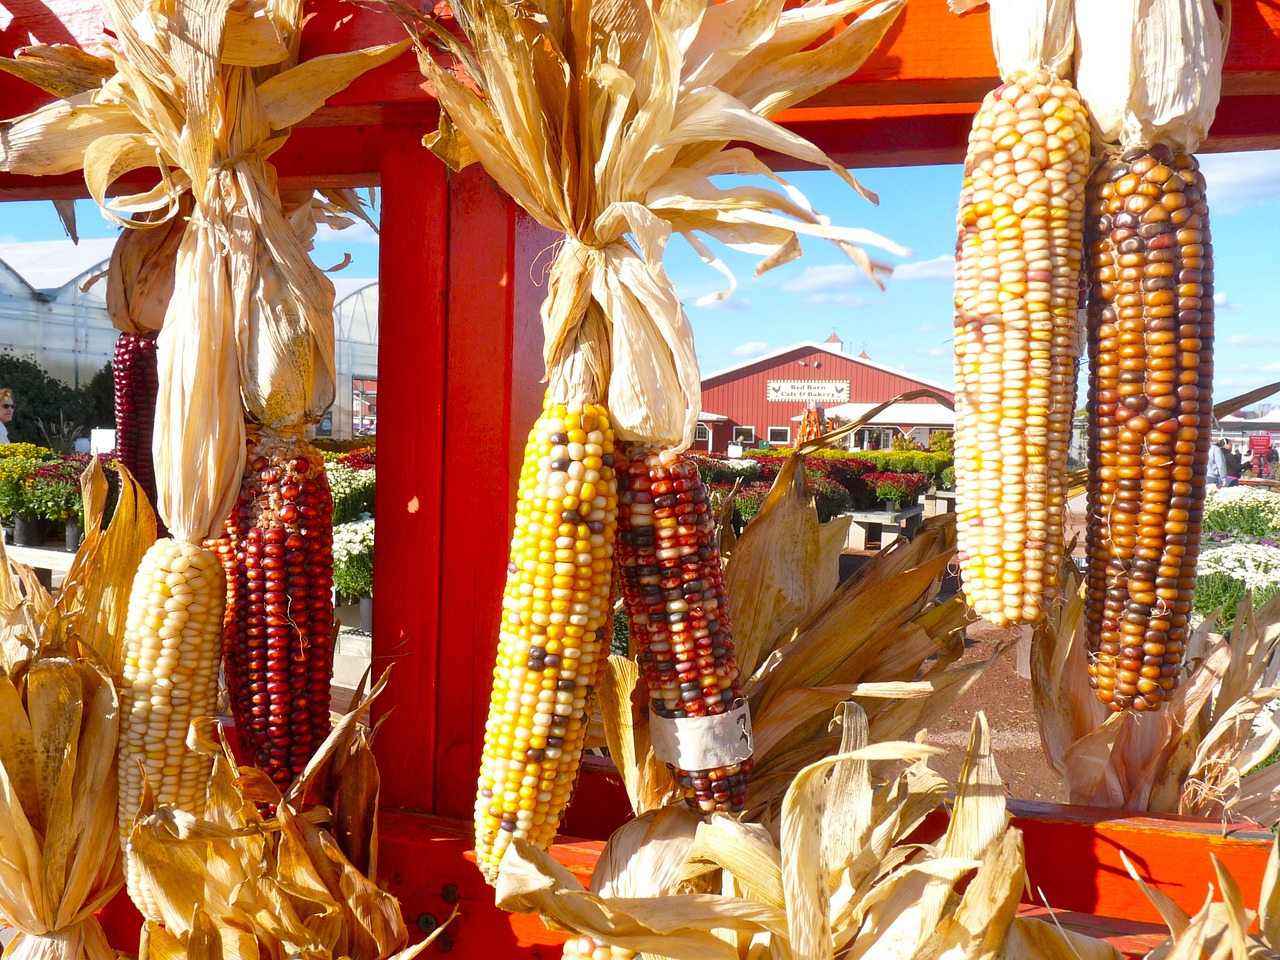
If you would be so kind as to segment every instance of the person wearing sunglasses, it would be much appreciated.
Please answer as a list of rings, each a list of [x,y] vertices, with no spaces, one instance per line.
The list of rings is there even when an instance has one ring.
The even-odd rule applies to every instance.
[[[15,403],[11,389],[3,387],[0,391],[0,443],[9,443],[7,426],[13,417],[15,409]]]

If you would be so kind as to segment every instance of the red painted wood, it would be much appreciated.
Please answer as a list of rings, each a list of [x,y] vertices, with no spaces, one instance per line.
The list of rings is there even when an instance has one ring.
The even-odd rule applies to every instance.
[[[1119,853],[1123,849],[1145,880],[1193,915],[1202,905],[1210,884],[1218,887],[1209,854],[1217,856],[1237,881],[1247,905],[1256,905],[1273,836],[1251,825],[1171,817],[1156,817],[1123,811],[1025,802],[1010,803],[1015,825],[1023,830],[1030,889],[1035,900],[1059,909],[1158,923],[1160,917],[1125,871]]]
[[[849,381],[849,403],[878,403],[904,392],[928,387],[951,399],[954,394],[948,389],[915,379],[908,375],[876,367],[856,357],[807,346],[800,346],[779,356],[761,360],[722,374],[706,376],[702,382],[702,410],[729,418],[727,424],[718,424],[713,436],[713,449],[723,453],[735,426],[753,426],[757,440],[767,439],[769,427],[788,427],[793,441],[799,424],[790,419],[801,415],[806,407],[804,402],[779,402],[766,400],[767,381],[772,380],[803,381]],[[911,403],[936,402],[925,398]]]
[[[860,72],[784,115],[785,124],[816,142],[837,161],[851,167],[961,162],[973,106],[997,82],[985,8],[958,18],[947,10],[944,0],[913,0]],[[414,109],[427,127],[436,108],[410,52],[356,81],[307,122],[312,125],[339,125],[349,128],[343,137],[281,159],[280,170],[291,186],[314,172],[326,177],[325,185],[371,183],[376,169],[367,163],[379,145],[366,142],[388,107]],[[1280,6],[1272,0],[1238,0],[1233,5],[1233,31],[1224,73],[1224,96],[1209,139],[1202,148],[1205,152],[1280,147]],[[13,0],[13,21],[0,34],[0,55],[8,55],[29,42],[70,42],[92,48],[105,40],[104,15],[94,0],[59,0],[47,6],[34,0]],[[304,58],[399,39],[404,31],[396,19],[368,7],[331,0],[318,0],[307,7],[311,18],[303,37]],[[0,73],[0,111],[8,117],[31,109],[48,99],[40,91],[8,75]],[[0,175],[0,199],[80,195],[63,184]],[[794,169],[798,164],[789,158],[768,158],[780,169]]]
[[[540,392],[535,388],[542,372],[540,328],[537,311],[542,293],[519,281],[517,264],[531,263],[536,244],[545,245],[552,238],[534,224],[476,166],[453,178],[450,193],[450,221],[447,362],[449,384],[443,440],[446,512],[444,516],[439,675],[454,679],[439,690],[437,702],[436,787],[433,810],[442,815],[470,818],[475,801],[474,772],[479,766],[500,618],[500,600],[505,581],[517,473],[527,431],[537,414]]]
[[[432,756],[437,737],[436,713],[442,560],[443,466],[441,452],[446,410],[446,323],[449,237],[447,168],[419,146],[423,130],[415,124],[384,127],[382,166],[382,236],[395,241],[380,243],[379,438],[379,483],[376,511],[379,540],[375,554],[373,668],[375,676],[394,664],[390,686],[374,706],[375,718],[386,718],[373,745],[382,775],[382,800],[392,806],[431,808],[436,770]]]

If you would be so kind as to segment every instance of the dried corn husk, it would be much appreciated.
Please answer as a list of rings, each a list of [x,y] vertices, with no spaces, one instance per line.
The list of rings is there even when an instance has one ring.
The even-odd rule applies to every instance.
[[[142,226],[122,231],[114,246],[107,275],[106,302],[108,314],[114,326],[123,332],[135,335],[160,330],[174,289],[177,254],[193,205],[189,194],[184,194],[176,215],[151,227]],[[133,219],[138,224],[152,223],[153,213],[136,214]]]
[[[1248,598],[1241,604],[1230,642],[1213,632],[1217,621],[1212,617],[1195,630],[1188,648],[1186,675],[1167,712],[1156,714],[1113,714],[1098,704],[1087,682],[1079,579],[1070,563],[1062,574],[1065,602],[1037,630],[1032,656],[1033,695],[1047,760],[1063,778],[1067,802],[1197,816],[1254,819],[1269,826],[1280,821],[1280,771],[1256,767],[1280,745],[1280,726],[1271,718],[1261,722],[1264,707],[1280,695],[1280,603],[1274,599],[1256,612]]]
[[[107,217],[136,230],[135,214],[160,224],[180,216],[181,197],[190,190],[196,207],[182,231],[174,285],[159,343],[160,390],[155,441],[160,513],[176,537],[197,542],[218,530],[233,503],[245,457],[240,394],[251,418],[268,426],[317,419],[333,398],[332,286],[310,262],[305,248],[284,217],[268,158],[285,142],[289,129],[362,72],[399,54],[402,44],[319,58],[296,66],[301,6],[283,2],[160,5],[133,0],[110,0],[104,5],[118,42],[103,58],[68,55],[59,48],[32,48],[0,67],[28,77],[65,98],[0,126],[0,170],[38,174],[84,169],[87,186]],[[159,169],[161,183],[148,191],[107,199],[119,176],[142,167]],[[285,369],[285,353],[298,364]]]
[[[1218,105],[1229,18],[1221,22],[1211,0],[1075,0],[1075,22],[1077,33],[1076,86],[1088,104],[1099,142],[1121,151],[1135,145],[1165,143],[1185,153],[1194,153],[1208,132]]]
[[[146,933],[153,956],[274,957],[349,958],[353,960],[410,960],[429,945],[439,933],[410,948],[398,903],[351,857],[376,837],[376,779],[371,796],[343,813],[343,791],[360,785],[343,785],[373,768],[366,731],[356,721],[385,684],[386,677],[338,723],[306,770],[282,797],[264,773],[248,768],[237,769],[227,745],[209,739],[221,731],[212,720],[196,728],[201,748],[214,756],[204,817],[165,807],[146,809],[137,822],[129,842],[146,884],[160,904],[164,924],[149,920]],[[304,798],[330,803],[329,811],[303,812]],[[257,812],[261,803],[273,804],[277,816],[266,819]]]
[[[441,122],[426,145],[456,170],[478,161],[540,223],[567,236],[554,261],[542,314],[551,399],[605,401],[622,438],[682,449],[691,442],[700,408],[700,387],[691,329],[661,264],[672,231],[684,235],[706,261],[728,272],[697,235],[703,234],[762,257],[758,273],[800,255],[798,234],[828,238],[873,275],[872,263],[858,243],[902,249],[867,231],[833,227],[744,147],[729,147],[735,140],[828,168],[861,191],[855,179],[811,144],[765,118],[813,94],[858,68],[902,8],[902,0],[845,0],[784,10],[781,0],[639,5],[615,2],[561,6],[550,2],[515,5],[464,0],[451,7],[471,46],[464,45],[434,20],[415,21],[465,69],[465,78],[421,47],[419,61],[442,106]],[[724,173],[769,175],[783,187],[722,190],[709,178]],[[833,35],[828,31],[860,11],[860,17]]]
[[[624,950],[680,960],[843,957],[894,958],[1073,956],[1111,960],[1120,956],[1108,946],[1047,926],[1013,919],[1024,885],[1021,835],[1010,827],[985,719],[977,716],[946,833],[934,843],[910,842],[926,816],[943,802],[948,786],[921,763],[902,764],[931,750],[911,743],[869,743],[866,718],[855,704],[839,710],[840,751],[801,770],[786,793],[778,834],[722,815],[697,825],[691,844],[681,824],[695,822],[687,811],[670,808],[623,828],[611,839],[601,859],[602,868],[619,877],[618,862],[644,868],[626,870],[627,886],[610,897],[594,879],[590,892],[544,852],[517,840],[505,855],[497,892],[500,907],[540,913],[549,924]],[[897,772],[877,789],[870,769],[895,757]],[[680,892],[677,875],[685,882],[718,883],[722,894]],[[660,851],[638,841],[659,831],[665,848]]]
[[[126,475],[121,502],[107,531],[100,530],[106,483],[95,459],[83,478],[88,532],[55,602],[27,568],[10,565],[0,541],[0,626],[6,641],[0,649],[0,916],[0,922],[18,930],[4,956],[28,960],[114,960],[95,915],[123,886],[116,829],[116,748],[119,720],[119,700],[106,667],[89,645],[106,652],[117,647],[123,623],[121,599],[127,597],[130,575],[149,543],[133,507],[137,491]]]

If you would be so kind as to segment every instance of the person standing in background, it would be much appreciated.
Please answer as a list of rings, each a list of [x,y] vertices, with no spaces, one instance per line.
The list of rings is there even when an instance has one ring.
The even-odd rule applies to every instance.
[[[10,442],[8,437],[7,426],[12,419],[15,411],[15,403],[12,390],[8,388],[0,388],[0,443],[6,444]]]
[[[1220,487],[1226,486],[1225,481],[1227,467],[1224,450],[1226,440],[1216,439],[1210,447],[1206,479],[1207,483]]]
[[[1240,475],[1242,471],[1242,459],[1240,454],[1236,451],[1233,443],[1228,442],[1225,446],[1224,453],[1226,468],[1223,484],[1224,488],[1238,485]]]

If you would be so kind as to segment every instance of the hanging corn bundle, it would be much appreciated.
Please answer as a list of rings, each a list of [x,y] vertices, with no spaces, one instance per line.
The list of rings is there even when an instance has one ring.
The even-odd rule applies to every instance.
[[[281,211],[268,158],[285,140],[289,128],[356,76],[399,52],[399,45],[316,60],[286,71],[296,58],[300,11],[295,5],[157,8],[129,0],[110,0],[105,6],[119,44],[104,58],[37,47],[8,67],[65,99],[4,124],[0,169],[39,174],[83,169],[90,192],[108,217],[126,228],[139,228],[128,215],[150,211],[159,220],[179,216],[182,195],[189,191],[195,206],[176,251],[175,279],[157,346],[159,379],[154,444],[159,512],[173,535],[149,549],[134,580],[125,631],[121,707],[123,717],[119,766],[121,840],[127,842],[146,778],[157,801],[191,809],[204,792],[210,759],[185,747],[189,722],[214,712],[226,586],[219,558],[201,542],[220,531],[233,506],[245,462],[242,369],[253,378],[243,383],[244,403],[263,424],[294,423],[281,410],[303,407],[332,391],[332,354],[325,383],[324,322],[331,324],[332,289],[296,265],[300,242]],[[122,171],[157,166],[161,181],[150,191],[107,199],[108,190]],[[317,338],[299,337],[294,378],[277,374],[285,355],[274,345],[315,330]],[[157,916],[157,907],[129,870],[130,893],[146,915]],[[104,81],[86,89],[85,75]]]
[[[419,22],[467,73],[467,83],[422,48],[419,60],[442,105],[441,126],[425,143],[456,170],[479,160],[502,188],[542,224],[566,235],[553,265],[542,311],[548,384],[545,405],[526,446],[475,812],[478,865],[491,880],[514,837],[549,844],[573,790],[586,723],[584,713],[603,662],[618,504],[619,441],[642,443],[655,452],[687,448],[700,414],[699,377],[689,324],[661,264],[672,231],[685,235],[707,262],[724,269],[696,233],[766,256],[762,270],[799,256],[798,233],[833,239],[871,275],[873,266],[859,242],[901,249],[867,231],[833,228],[791,192],[761,187],[724,190],[709,179],[718,173],[771,174],[741,141],[831,169],[860,191],[856,181],[811,144],[764,119],[843,78],[865,58],[901,8],[900,0],[878,4],[832,38],[830,28],[868,5],[856,0],[784,12],[781,1],[758,6],[738,0],[706,9],[577,3],[563,10],[466,0],[452,6],[469,47],[432,21]],[[682,724],[684,742],[708,725],[701,719],[657,718],[655,724]],[[662,758],[681,770],[698,771],[707,765],[670,754]],[[719,670],[733,674],[723,646]]]
[[[1090,277],[1088,331],[1090,357],[1086,615],[1090,679],[1101,701],[1113,709],[1156,710],[1178,685],[1187,642],[1205,493],[1212,414],[1213,267],[1204,179],[1192,155],[1211,124],[1219,94],[1225,39],[1211,0],[1108,4],[1078,2],[1079,83],[1092,108],[1107,153],[1090,182]]]
[[[987,96],[972,125],[959,210],[955,292],[956,454],[957,518],[961,571],[966,599],[978,614],[998,625],[1036,623],[1056,594],[1056,579],[1063,548],[1067,450],[1074,407],[1078,346],[1077,305],[1089,139],[1087,111],[1065,74],[1072,52],[1071,4],[1065,0],[994,0],[990,4],[994,47],[1004,82]],[[975,2],[952,0],[952,9],[969,9]]]

